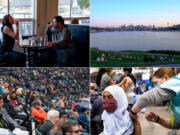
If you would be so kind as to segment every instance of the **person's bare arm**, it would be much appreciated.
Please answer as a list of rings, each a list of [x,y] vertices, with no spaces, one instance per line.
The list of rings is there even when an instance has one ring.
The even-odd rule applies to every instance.
[[[152,112],[146,112],[145,116],[147,120],[151,122],[155,122],[166,128],[170,129],[171,128],[171,124],[170,119],[160,117],[154,113]]]
[[[134,118],[134,135],[142,135],[140,122],[137,117],[135,120]]]
[[[126,77],[117,85],[123,88],[126,93],[126,91],[129,85],[131,85],[133,83],[131,79],[128,77]]]
[[[19,28],[17,26],[16,31],[16,33],[10,28],[6,26],[6,28],[5,26],[3,30],[4,34],[6,34],[13,38],[18,40],[19,38]]]

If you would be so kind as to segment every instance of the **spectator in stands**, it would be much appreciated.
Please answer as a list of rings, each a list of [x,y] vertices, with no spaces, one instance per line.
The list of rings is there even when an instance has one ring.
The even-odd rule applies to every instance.
[[[56,110],[58,110],[61,115],[61,112],[65,111],[64,110],[64,105],[65,107],[63,100],[61,99],[60,98],[56,104]]]
[[[81,135],[81,133],[80,126],[76,123],[68,121],[64,123],[62,127],[62,131],[63,135]]]
[[[20,119],[24,121],[26,121],[28,118],[26,114],[22,114],[18,113],[21,112],[17,110],[9,99],[8,96],[9,95],[4,95],[3,98],[4,103],[3,107],[7,110],[8,114],[14,119]]]
[[[60,16],[55,16],[53,19],[53,25],[48,25],[47,35],[48,35],[50,41],[49,42],[49,46],[52,47],[53,47],[50,55],[50,58],[53,58],[54,56],[55,53],[57,57],[56,59],[57,65],[58,66],[66,65],[70,59],[70,57],[72,52],[72,48],[71,33],[68,27],[64,23],[64,19]]]
[[[82,107],[81,112],[78,116],[78,121],[80,121],[85,124],[89,126],[89,121],[87,117],[88,111],[87,109],[83,108]]]
[[[9,92],[9,84],[6,82],[4,82],[2,86],[2,88],[6,94],[7,93]]]
[[[9,97],[10,101],[11,101],[15,108],[16,108],[18,104],[16,99],[17,97],[16,96],[16,92],[17,91],[13,90],[11,92],[10,90]]]
[[[77,120],[75,116],[75,112],[74,112],[71,110],[68,111],[68,116],[67,120],[73,122],[77,122]]]
[[[11,118],[11,116],[10,116],[5,108],[3,108],[3,98],[1,94],[0,97],[0,119],[1,123],[0,121],[1,125],[0,123],[2,129],[3,128],[7,128],[13,130],[13,129],[18,127],[18,125],[16,121]],[[3,121],[5,122],[2,122]]]
[[[35,100],[34,97],[35,99],[34,95],[34,91],[33,90],[29,90],[31,91],[26,95],[25,100],[27,105],[28,103],[31,107],[32,106],[32,102]]]
[[[36,100],[33,102],[34,106],[32,109],[32,115],[35,116],[36,119],[39,125],[41,125],[46,119],[47,115],[45,111],[41,108],[41,104],[39,100]]]
[[[51,129],[50,135],[63,135],[62,132],[62,128],[63,124],[68,120],[62,118],[58,119],[58,120],[55,124],[55,125],[52,130]]]
[[[49,135],[49,134],[51,130],[54,126],[57,121],[58,121],[59,117],[59,112],[55,110],[50,110],[49,112],[48,110],[47,117],[47,121],[46,119],[45,123],[42,124],[40,128],[40,133],[41,131],[43,135]]]
[[[7,14],[9,15],[5,15],[3,18],[1,31],[3,35],[3,39],[2,46],[0,49],[0,53],[8,56],[8,60],[9,59],[15,62],[16,62],[16,66],[25,66],[26,56],[24,54],[14,51],[13,52],[13,48],[15,44],[15,40],[19,40],[19,22],[14,20],[14,19],[11,15]],[[14,31],[12,25],[15,24],[16,24],[16,34]]]

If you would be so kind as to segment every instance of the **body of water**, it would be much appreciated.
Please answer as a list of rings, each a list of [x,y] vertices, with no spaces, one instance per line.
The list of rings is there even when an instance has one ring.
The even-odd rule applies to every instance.
[[[129,32],[103,32],[91,33],[90,39],[91,45],[91,47],[96,47],[102,50],[111,50],[115,51],[126,50],[148,51],[149,50],[180,50],[180,32],[161,32],[141,31],[133,31],[131,32],[127,31]]]

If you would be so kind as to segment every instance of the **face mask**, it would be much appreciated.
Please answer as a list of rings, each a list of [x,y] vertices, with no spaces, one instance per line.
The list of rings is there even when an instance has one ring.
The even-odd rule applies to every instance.
[[[117,101],[114,99],[103,99],[103,103],[101,104],[103,104],[103,108],[108,112],[112,112],[111,113],[115,111],[117,107]]]
[[[160,82],[158,80],[155,86],[155,87],[159,87],[160,86]]]

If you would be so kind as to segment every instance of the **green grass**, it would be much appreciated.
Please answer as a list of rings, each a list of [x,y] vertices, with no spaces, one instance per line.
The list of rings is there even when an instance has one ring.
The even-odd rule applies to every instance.
[[[116,52],[116,56],[117,55],[120,59],[121,60],[117,60],[113,59],[113,57],[115,52],[111,51],[106,51],[98,50],[100,51],[91,50],[91,66],[94,67],[132,67],[130,66],[137,67],[143,67],[159,65],[174,64],[180,64],[180,55],[175,55],[174,57],[174,61],[159,61],[157,58],[157,56],[168,56],[169,53],[167,54],[164,53],[162,54],[159,52],[156,53],[139,51],[124,51]],[[103,62],[98,62],[94,60],[95,56],[101,57],[103,53],[110,55],[107,58],[107,60]],[[145,63],[144,61],[144,57],[147,56],[149,57],[154,56],[155,58],[155,62],[151,62]],[[129,57],[133,56],[135,57],[139,57],[139,60],[130,60],[129,58],[123,57],[123,55],[126,56],[128,55]]]

